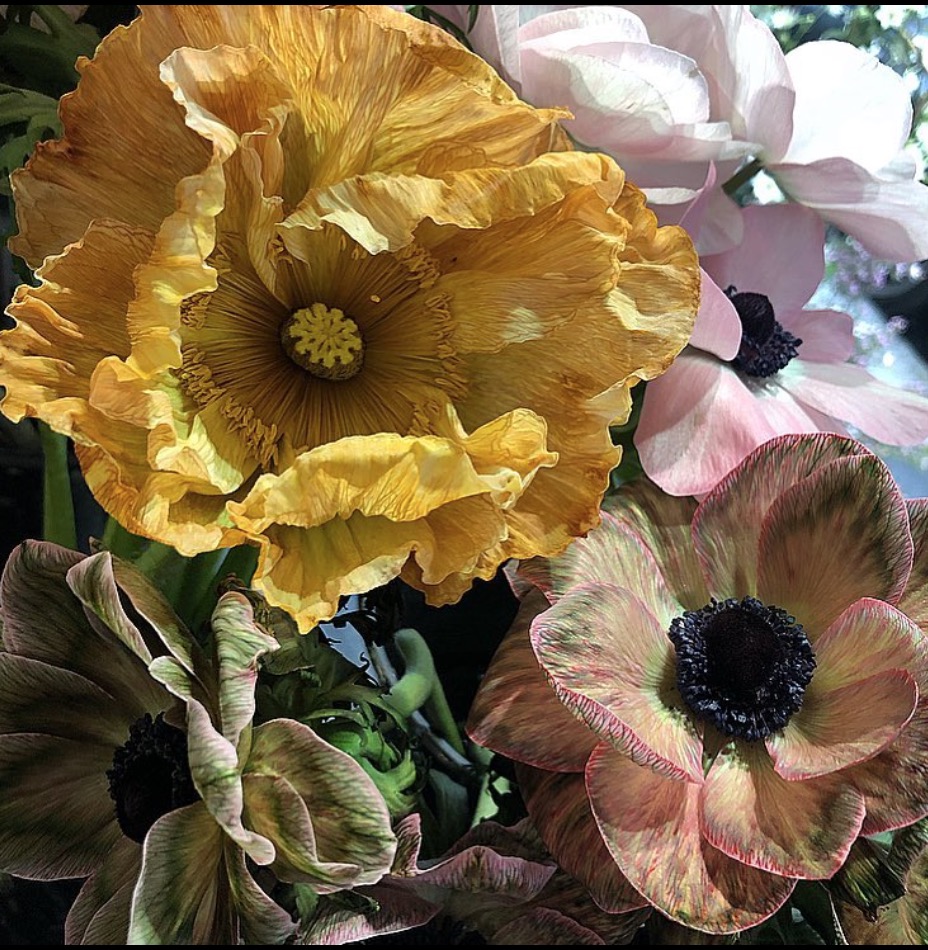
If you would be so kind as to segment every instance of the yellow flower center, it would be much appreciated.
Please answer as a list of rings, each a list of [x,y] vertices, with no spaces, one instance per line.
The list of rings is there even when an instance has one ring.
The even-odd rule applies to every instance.
[[[297,310],[282,324],[280,337],[283,347],[291,360],[315,376],[330,380],[344,380],[355,376],[362,367],[364,359],[364,342],[357,324],[341,310],[316,302],[310,306]]]

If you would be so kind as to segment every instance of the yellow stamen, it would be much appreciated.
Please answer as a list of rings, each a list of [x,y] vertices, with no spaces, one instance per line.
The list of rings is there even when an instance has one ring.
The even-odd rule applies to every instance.
[[[298,365],[317,377],[330,380],[346,380],[357,374],[362,367],[364,359],[364,342],[357,324],[341,310],[317,302],[308,307],[297,310],[282,324],[280,338],[288,357]]]

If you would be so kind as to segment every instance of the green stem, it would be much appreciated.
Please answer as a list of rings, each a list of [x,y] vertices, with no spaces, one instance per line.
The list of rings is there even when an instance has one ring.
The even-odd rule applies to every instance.
[[[191,630],[197,631],[203,623],[209,619],[218,597],[218,583],[220,575],[225,573],[224,566],[230,549],[221,549],[199,555],[190,563],[186,571],[179,599],[182,617],[188,622]]]
[[[465,755],[465,748],[435,667],[433,658],[426,642],[418,632],[408,627],[395,633],[395,642],[403,657],[405,664],[405,673],[391,690],[389,696],[391,703],[408,716],[417,709],[422,707],[428,719],[458,754]]]
[[[251,586],[258,559],[258,548],[247,544],[229,550],[222,569],[223,576],[234,575],[246,586]]]
[[[738,190],[749,181],[763,168],[763,162],[759,159],[753,159],[732,176],[729,180],[724,183],[722,190],[730,197],[734,197]]]
[[[66,437],[54,432],[45,423],[39,423],[39,430],[44,456],[43,489],[43,537],[47,540],[71,549],[77,549],[77,538],[68,459],[68,441]]]
[[[148,544],[146,540],[130,533],[114,517],[108,517],[101,541],[101,548],[108,551],[114,556],[126,560],[135,560],[142,546]]]

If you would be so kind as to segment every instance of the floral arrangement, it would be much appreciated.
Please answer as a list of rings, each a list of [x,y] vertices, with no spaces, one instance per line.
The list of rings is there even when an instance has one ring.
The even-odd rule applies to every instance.
[[[928,501],[902,489],[893,452],[928,440],[928,395],[861,364],[856,319],[819,296],[838,241],[885,280],[928,259],[928,197],[919,150],[921,96],[860,32],[875,8],[853,8],[859,36],[814,35],[795,8],[729,6],[164,6],[3,8],[0,155],[8,179],[9,257],[19,276],[0,334],[1,431],[38,434],[43,455],[42,526],[5,550],[0,591],[0,924],[7,942],[95,944],[664,944],[928,943]],[[877,34],[922,49],[920,8],[888,8]],[[46,934],[33,907],[17,911],[27,885],[59,904]]]

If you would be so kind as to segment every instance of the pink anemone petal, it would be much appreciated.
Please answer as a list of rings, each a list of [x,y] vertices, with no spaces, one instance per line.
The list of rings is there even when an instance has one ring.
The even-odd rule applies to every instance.
[[[698,609],[708,604],[709,596],[692,541],[691,524],[697,503],[691,498],[667,495],[646,479],[642,478],[623,486],[619,492],[604,500],[604,517],[612,517],[632,528],[653,555],[669,592],[686,610]]]
[[[823,776],[871,758],[891,744],[901,733],[914,713],[918,697],[918,688],[914,678],[902,669],[880,673],[860,680],[849,686],[828,691],[814,688],[814,678],[804,697],[802,706],[785,727],[767,740],[767,747],[774,761],[777,774],[792,782]]]
[[[902,596],[912,563],[912,546],[905,503],[888,469],[875,455],[839,459],[821,466],[812,476],[783,491],[770,507],[762,521],[757,564],[757,595],[763,602],[783,608],[798,619],[813,644],[846,608],[862,597],[875,597],[893,604]]]
[[[820,412],[848,423],[872,438],[890,445],[916,445],[928,438],[928,398],[881,382],[860,366],[847,363],[836,364],[810,363],[796,359],[779,375],[783,377],[782,384],[796,399]]]
[[[531,818],[547,847],[562,869],[587,887],[597,906],[609,913],[623,913],[645,906],[647,902],[629,883],[618,867],[607,849],[592,815],[583,776],[574,774],[553,773],[517,766],[516,771],[521,791]]]
[[[731,933],[759,924],[776,912],[791,895],[796,881],[759,870],[732,859],[710,845],[700,832],[699,806],[701,786],[693,783],[674,781],[638,765],[604,743],[595,750],[587,767],[586,780],[593,813],[608,850],[633,886],[662,913],[681,924],[708,933]]]
[[[905,731],[918,701],[918,680],[925,678],[926,646],[921,632],[903,613],[881,601],[865,598],[853,603],[815,642],[816,669],[799,710],[784,729],[766,740],[777,773],[793,781],[834,771],[874,757]]]
[[[867,52],[849,43],[822,40],[812,44],[803,44],[787,54],[786,61],[795,92],[794,131],[788,150],[778,159],[785,163],[805,164],[834,156],[843,156],[863,167],[875,171],[889,164],[906,143],[912,124],[912,108],[910,96],[902,77]]]
[[[588,757],[599,740],[585,723],[563,705],[547,680],[533,652],[528,633],[530,624],[549,605],[543,595],[536,589],[523,600],[512,627],[495,654],[472,706],[466,730],[475,742],[515,760],[554,771],[582,772]]]
[[[797,337],[802,340],[799,350],[799,360],[804,363],[843,363],[853,355],[855,347],[853,317],[846,313],[830,310],[789,310],[777,314],[777,318],[783,327]]]
[[[826,220],[857,239],[872,254],[880,259],[904,262],[920,261],[928,257],[928,238],[924,226],[928,211],[928,187],[913,179],[900,180],[891,169],[883,169],[890,177],[881,177],[845,158],[827,158],[807,165],[783,164],[769,169],[783,190],[794,200],[813,209]]]
[[[861,830],[862,835],[872,835],[910,825],[928,815],[928,701],[921,700],[915,714],[901,734],[888,748],[867,761],[851,767],[842,773],[864,795],[867,814]]]
[[[739,292],[761,293],[769,299],[776,314],[802,308],[809,300],[824,276],[824,224],[815,212],[796,204],[751,205],[743,210],[744,230],[741,244],[722,254],[701,259],[705,269],[722,290],[733,284]]]
[[[898,608],[918,626],[923,630],[928,630],[928,498],[906,500],[906,504],[914,547],[913,566],[903,595],[898,604]]]
[[[861,828],[865,811],[863,797],[845,777],[832,775],[806,781],[788,781],[777,775],[765,750],[757,743],[737,742],[725,748],[715,760],[707,775],[701,798],[702,832],[713,846],[729,856],[752,867],[788,877],[819,879],[831,877],[842,864]]]
[[[558,600],[576,586],[588,582],[624,588],[644,602],[661,624],[668,626],[671,620],[680,614],[680,605],[668,589],[660,565],[655,559],[646,537],[618,516],[603,511],[601,523],[585,537],[574,541],[561,556],[551,559],[530,559],[520,566],[520,573],[544,590],[550,601]]]
[[[740,320],[733,304],[722,288],[703,270],[701,285],[701,294],[700,305],[690,342],[691,346],[713,354],[722,360],[729,361],[737,355],[741,342],[742,330]]]
[[[708,492],[751,452],[776,434],[754,396],[732,369],[711,356],[688,350],[681,354],[664,374],[647,385],[635,442],[645,473],[665,491],[674,495],[700,495]]]
[[[531,636],[536,655],[565,705],[583,717],[597,736],[608,741],[643,765],[650,765],[664,773],[698,783],[702,781],[702,754],[701,729],[687,712],[676,688],[673,650],[666,631],[646,605],[626,589],[588,583],[574,588],[533,623]]]
[[[824,464],[841,457],[871,454],[864,446],[850,439],[821,434],[782,436],[771,441],[747,458],[702,501],[694,516],[693,529],[695,547],[713,594],[721,599],[755,594],[757,587],[757,561],[762,523],[770,507],[781,493],[806,478]]]

